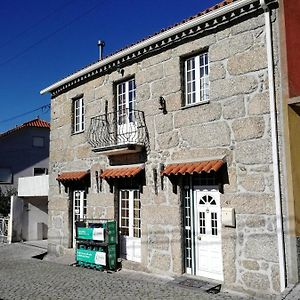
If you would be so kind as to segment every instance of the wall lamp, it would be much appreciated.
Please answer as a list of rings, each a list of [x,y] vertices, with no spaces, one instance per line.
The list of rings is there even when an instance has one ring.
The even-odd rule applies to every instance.
[[[163,98],[165,97],[160,96],[159,99],[159,105],[160,105],[159,109],[162,110],[163,114],[167,114],[166,103],[165,99]]]

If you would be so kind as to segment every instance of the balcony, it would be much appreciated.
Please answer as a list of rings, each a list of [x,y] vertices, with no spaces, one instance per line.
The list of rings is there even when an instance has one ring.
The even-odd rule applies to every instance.
[[[21,197],[33,197],[44,196],[48,196],[49,192],[49,175],[42,175],[40,176],[32,176],[19,178],[18,183],[18,196]]]
[[[91,120],[88,136],[88,141],[92,147],[94,152],[101,152],[110,155],[124,154],[138,152],[142,151],[148,144],[148,137],[144,114],[145,112],[131,109],[124,109],[117,111],[108,113],[94,117]]]

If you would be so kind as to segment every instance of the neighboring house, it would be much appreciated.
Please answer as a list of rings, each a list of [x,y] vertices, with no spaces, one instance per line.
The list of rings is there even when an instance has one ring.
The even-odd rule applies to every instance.
[[[47,239],[48,209],[48,192],[49,182],[48,178],[49,156],[49,145],[50,123],[39,119],[34,119],[1,134],[0,135],[0,188],[5,191],[15,189],[17,195],[11,199],[11,229],[9,241]]]
[[[299,237],[299,206],[290,191],[298,185],[299,154],[294,151],[288,161],[290,150],[287,141],[287,113],[288,103],[283,95],[289,73],[283,67],[286,63],[283,19],[287,13],[299,10],[299,3],[283,8],[287,1],[227,0],[195,16],[111,55],[57,82],[40,92],[52,94],[50,161],[49,228],[48,252],[61,255],[74,246],[74,221],[83,218],[116,218],[120,232],[119,253],[125,266],[161,274],[174,275],[186,274],[221,281],[224,287],[259,295],[277,293],[285,289],[287,284],[299,281],[296,233]],[[299,127],[299,115],[294,113],[289,138],[293,140]]]

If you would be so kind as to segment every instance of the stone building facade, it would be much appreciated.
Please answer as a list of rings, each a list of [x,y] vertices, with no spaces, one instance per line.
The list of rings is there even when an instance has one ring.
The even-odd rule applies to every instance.
[[[52,93],[51,119],[49,218],[49,252],[61,255],[74,246],[74,219],[79,218],[113,218],[117,220],[120,232],[119,253],[125,266],[160,274],[174,275],[187,274],[221,281],[224,287],[253,294],[276,294],[285,288],[289,266],[284,258],[288,250],[284,230],[287,212],[284,183],[283,136],[279,43],[279,22],[277,1],[269,1],[262,7],[259,1],[226,1],[178,25],[112,55],[52,85],[43,91]],[[277,146],[280,190],[280,208],[276,202],[276,177],[274,173],[274,142]],[[276,102],[276,136],[274,140],[270,104],[271,92]],[[274,89],[270,87],[270,66],[267,61],[270,53],[273,59],[274,75]],[[268,34],[266,14],[269,14],[272,42],[271,53],[267,43]]]

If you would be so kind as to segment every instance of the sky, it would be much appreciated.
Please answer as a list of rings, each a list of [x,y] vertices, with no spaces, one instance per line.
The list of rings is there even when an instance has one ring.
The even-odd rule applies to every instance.
[[[97,40],[105,40],[104,56],[116,51],[139,40],[191,16],[221,1],[217,0],[106,0],[54,0],[48,1],[42,0],[15,0],[13,1],[1,1],[0,12],[0,127],[0,133],[37,117],[50,121],[50,115],[48,107],[50,103],[50,94],[41,96],[40,91],[59,80],[97,60],[98,54]]]

